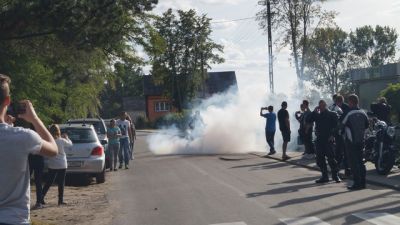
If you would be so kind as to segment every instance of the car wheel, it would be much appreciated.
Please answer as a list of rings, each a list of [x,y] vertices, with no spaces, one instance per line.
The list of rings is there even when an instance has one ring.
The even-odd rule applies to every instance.
[[[105,181],[105,169],[102,169],[104,170],[100,173],[96,175],[96,182],[97,184],[104,183]]]

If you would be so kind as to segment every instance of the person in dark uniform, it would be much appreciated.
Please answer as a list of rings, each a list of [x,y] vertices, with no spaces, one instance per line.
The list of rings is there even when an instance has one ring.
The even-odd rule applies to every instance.
[[[304,140],[305,152],[308,158],[310,159],[314,157],[315,152],[314,148],[315,149],[313,141],[312,133],[313,129],[313,125],[312,124],[308,126],[306,125],[307,123],[307,119],[312,113],[309,107],[309,101],[307,100],[303,100],[304,111],[302,121],[304,132]]]
[[[288,106],[286,101],[285,101],[281,103],[281,108],[278,112],[278,118],[280,130],[282,134],[283,141],[282,152],[282,160],[285,161],[289,159],[291,158],[286,154],[287,148],[287,146],[291,139],[291,134],[290,125],[289,114],[287,110],[287,106]]]
[[[372,104],[371,105],[371,111],[375,114],[378,119],[387,123],[387,124],[391,124],[390,116],[391,108],[392,108],[390,105],[389,106],[385,97],[382,97],[378,99],[378,103]]]
[[[366,170],[365,166],[363,162],[363,154],[364,138],[365,130],[369,127],[368,116],[364,111],[359,109],[359,99],[357,95],[349,95],[348,100],[350,110],[345,116],[342,122],[345,130],[345,140],[346,150],[351,168],[353,176],[353,184],[347,188],[350,190],[360,190],[366,188]]]
[[[336,132],[338,118],[337,118],[336,114],[327,109],[327,105],[324,100],[320,100],[319,105],[310,115],[307,119],[308,124],[316,123],[316,134],[317,138],[316,145],[316,160],[322,174],[321,178],[315,181],[317,183],[324,183],[329,182],[328,172],[326,160],[327,160],[332,172],[332,179],[336,182],[340,184],[341,180],[338,175],[338,170],[337,163],[335,159],[334,149],[332,147],[334,142],[335,130]]]
[[[339,128],[337,133],[335,137],[336,147],[335,154],[336,158],[339,168],[343,167],[345,171],[345,177],[347,177],[351,176],[351,172],[347,157],[345,146],[344,138]],[[344,97],[341,95],[337,95],[336,100],[336,105],[341,110],[336,110],[340,113],[338,113],[339,121],[339,127],[344,118],[344,117],[350,110],[349,106],[344,101]]]

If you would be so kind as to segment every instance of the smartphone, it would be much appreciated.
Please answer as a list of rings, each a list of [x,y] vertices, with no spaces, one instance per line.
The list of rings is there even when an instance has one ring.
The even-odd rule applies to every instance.
[[[11,103],[9,107],[8,106],[7,114],[12,116],[16,118],[19,116],[17,115],[25,114],[26,112],[26,105],[22,103],[17,103],[13,102],[15,103]]]
[[[26,104],[22,103],[17,103],[15,107],[15,112],[16,110],[17,115],[21,115],[26,113]]]

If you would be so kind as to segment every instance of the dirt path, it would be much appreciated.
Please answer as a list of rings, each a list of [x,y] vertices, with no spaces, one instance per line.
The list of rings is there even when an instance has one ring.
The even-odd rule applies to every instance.
[[[112,210],[106,195],[109,185],[107,182],[103,184],[97,184],[93,181],[90,185],[74,186],[66,186],[65,191],[64,200],[68,205],[60,207],[57,204],[58,201],[57,197],[58,193],[57,186],[55,185],[51,187],[45,199],[46,203],[45,208],[31,211],[31,218],[34,225],[74,225],[78,224],[87,225],[91,224],[102,225],[107,225],[111,224],[112,218]],[[31,202],[32,208],[36,200],[34,184],[32,185]]]

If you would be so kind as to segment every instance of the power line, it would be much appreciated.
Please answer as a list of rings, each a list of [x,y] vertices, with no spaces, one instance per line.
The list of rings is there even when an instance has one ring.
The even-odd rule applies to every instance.
[[[211,24],[227,23],[232,22],[240,21],[249,20],[257,18],[256,16],[252,17],[249,17],[237,19],[229,20],[219,21],[211,22]]]

